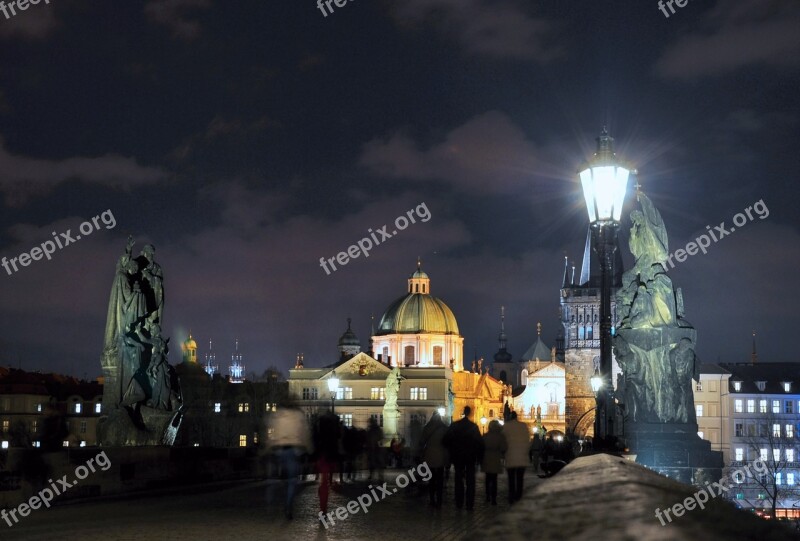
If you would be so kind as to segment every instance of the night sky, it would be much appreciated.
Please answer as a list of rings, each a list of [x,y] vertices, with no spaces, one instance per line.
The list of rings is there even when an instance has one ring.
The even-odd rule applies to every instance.
[[[370,325],[404,289],[419,256],[431,278],[432,293],[452,307],[465,340],[465,358],[496,352],[500,305],[506,305],[509,350],[517,357],[533,343],[540,320],[547,345],[554,345],[565,252],[579,266],[588,220],[576,172],[594,149],[594,139],[606,124],[620,156],[637,166],[642,187],[663,214],[673,251],[705,232],[761,200],[769,216],[758,216],[668,273],[683,290],[688,318],[699,331],[697,355],[704,361],[748,361],[755,328],[761,361],[796,360],[797,288],[799,212],[800,3],[786,0],[691,1],[666,19],[655,0],[640,2],[472,0],[353,0],[324,17],[313,0],[172,0],[111,2],[52,0],[0,20],[0,256],[13,258],[94,217],[109,209],[117,226],[97,230],[10,275],[0,268],[0,364],[97,377],[113,271],[129,233],[136,236],[135,254],[150,241],[165,275],[165,334],[172,337],[171,363],[180,362],[180,343],[191,329],[203,357],[210,337],[224,367],[238,336],[248,372],[293,365],[296,352],[304,352],[307,367],[331,363],[348,316],[366,351]],[[432,217],[414,224],[329,275],[320,266],[319,257],[330,258],[387,224],[423,203]],[[631,264],[626,238],[635,197],[631,187],[624,214],[623,258]]]

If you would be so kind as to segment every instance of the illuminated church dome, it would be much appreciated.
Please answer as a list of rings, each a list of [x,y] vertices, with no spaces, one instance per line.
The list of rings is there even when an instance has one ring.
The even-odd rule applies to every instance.
[[[389,362],[393,366],[452,366],[460,371],[462,365],[463,339],[460,335],[455,316],[450,308],[442,300],[430,295],[430,278],[422,269],[419,261],[416,270],[408,279],[407,293],[390,304],[381,318],[378,329],[373,338],[375,352],[384,363]]]

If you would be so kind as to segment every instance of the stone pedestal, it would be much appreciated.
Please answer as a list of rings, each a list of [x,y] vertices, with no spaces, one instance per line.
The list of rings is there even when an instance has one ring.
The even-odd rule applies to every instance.
[[[626,442],[632,454],[636,454],[636,462],[673,479],[689,484],[702,485],[707,481],[718,481],[722,476],[723,460],[721,451],[712,451],[710,442],[702,439],[697,435],[697,425],[688,423],[634,423],[625,427]]]
[[[399,423],[400,413],[397,408],[384,408],[384,412],[383,414],[384,418],[383,431],[386,443],[390,442],[394,438],[399,438],[398,427]]]

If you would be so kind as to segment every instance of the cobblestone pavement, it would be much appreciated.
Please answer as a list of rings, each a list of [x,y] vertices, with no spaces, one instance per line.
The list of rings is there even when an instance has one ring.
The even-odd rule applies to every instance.
[[[289,521],[284,517],[279,488],[274,482],[248,482],[222,489],[193,489],[186,493],[69,504],[34,511],[12,527],[0,521],[0,540],[49,541],[67,539],[87,541],[141,541],[149,538],[180,541],[223,540],[249,541],[254,540],[342,540],[355,541],[373,539],[384,541],[415,539],[448,541],[460,539],[508,509],[506,476],[500,476],[497,507],[485,503],[483,474],[478,473],[475,510],[471,512],[456,509],[454,504],[452,471],[446,488],[443,508],[436,510],[428,506],[427,494],[421,482],[401,489],[394,484],[397,475],[407,470],[392,470],[385,473],[391,495],[368,508],[368,514],[360,512],[326,529],[318,519],[317,483],[308,480],[301,485],[295,504],[294,520]],[[330,495],[329,512],[368,491],[367,481],[362,480],[342,486]],[[525,478],[526,487],[541,481],[529,468]],[[268,491],[276,494],[268,499]]]

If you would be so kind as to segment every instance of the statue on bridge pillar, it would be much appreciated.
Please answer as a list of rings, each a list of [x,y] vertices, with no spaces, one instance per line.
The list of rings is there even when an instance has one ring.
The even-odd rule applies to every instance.
[[[631,212],[632,225],[628,244],[635,259],[634,266],[623,273],[621,289],[617,292],[616,304],[619,321],[613,340],[614,353],[623,375],[622,385],[626,432],[624,436],[639,462],[658,470],[668,472],[690,483],[698,477],[698,471],[721,468],[721,453],[710,451],[710,444],[698,437],[692,389],[692,378],[699,378],[699,363],[695,355],[696,331],[683,317],[683,300],[680,290],[675,291],[671,280],[667,275],[668,241],[666,229],[659,213],[647,196],[640,192],[637,196],[642,209]]]
[[[133,237],[129,237],[124,254],[118,260],[110,295],[101,362],[104,375],[103,415],[98,425],[98,438],[102,445],[148,445],[171,444],[182,415],[179,385],[173,369],[167,361],[169,339],[164,339],[161,334],[164,301],[163,272],[154,259],[155,250],[152,245],[146,245],[138,257],[133,257],[132,250],[135,243]]]

